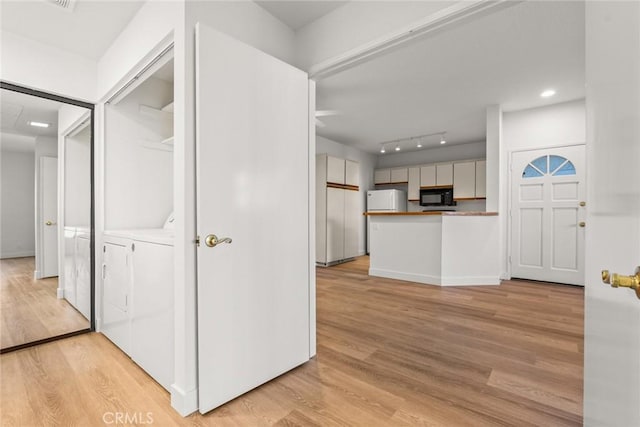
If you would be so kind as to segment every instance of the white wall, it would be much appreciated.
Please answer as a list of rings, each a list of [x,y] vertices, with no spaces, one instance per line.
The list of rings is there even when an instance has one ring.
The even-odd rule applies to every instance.
[[[509,241],[510,237],[508,215],[509,203],[501,203],[509,200],[510,188],[509,166],[512,152],[517,151],[539,149],[565,145],[582,144],[586,142],[586,124],[585,99],[578,100],[514,112],[503,113],[502,120],[502,151],[500,156],[501,180],[499,197],[501,201],[499,214],[500,218],[502,238],[501,251],[502,278],[509,278],[508,263]]]
[[[310,66],[344,53],[411,24],[442,9],[457,3],[456,1],[352,1],[298,30],[296,34],[296,64],[304,70],[308,70]]]
[[[485,158],[486,148],[486,143],[484,141],[465,144],[451,145],[416,151],[384,154],[377,155],[376,168],[400,167],[404,166],[419,165],[432,163]]]
[[[59,215],[58,222],[65,226],[86,227],[90,227],[91,179],[90,173],[91,159],[90,146],[91,138],[89,125],[86,128],[75,136],[66,138],[64,145],[64,176],[63,191],[58,193],[64,197],[64,205],[63,218]]]
[[[360,188],[359,192],[360,204],[360,212],[366,212],[366,194],[368,190],[374,189],[373,178],[373,171],[375,167],[376,159],[375,155],[361,151],[357,149],[320,136],[316,136],[316,154],[327,154],[336,157],[359,162],[360,169]],[[358,253],[363,255],[366,251],[366,218],[361,215],[360,222],[360,240],[358,246]]]
[[[1,150],[0,156],[0,259],[35,255],[35,152],[20,152]]]
[[[91,102],[95,102],[97,65],[95,61],[67,51],[8,32],[2,31],[0,38],[0,54],[2,65],[0,69],[0,78],[5,81],[63,96]]]

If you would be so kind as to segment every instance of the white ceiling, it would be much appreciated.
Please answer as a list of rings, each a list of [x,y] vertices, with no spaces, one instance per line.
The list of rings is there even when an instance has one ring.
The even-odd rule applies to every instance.
[[[0,0],[1,27],[3,31],[7,31],[93,59],[99,59],[133,17],[143,4],[144,0],[77,0],[73,11],[68,11],[45,0]]]
[[[317,109],[340,110],[341,115],[322,117],[326,127],[316,129],[318,134],[370,152],[380,152],[380,142],[445,131],[448,144],[483,141],[485,137],[485,106],[500,103],[506,112],[582,98],[585,94],[584,45],[584,4],[580,2],[542,2],[518,3],[493,13],[443,31],[398,50],[317,82]],[[538,95],[546,88],[554,88],[558,92],[554,97],[543,99]],[[439,136],[428,138],[427,147],[439,146]],[[403,150],[416,143],[401,142]]]
[[[58,111],[62,103],[3,89],[0,92],[0,134],[2,149],[13,151],[33,151],[35,144],[35,138],[39,136],[57,136],[58,124]],[[48,128],[39,128],[28,125],[29,121],[37,121],[51,124]]]
[[[289,27],[294,30],[299,29],[349,2],[347,1],[272,1],[267,0],[265,1],[254,1],[260,6]]]

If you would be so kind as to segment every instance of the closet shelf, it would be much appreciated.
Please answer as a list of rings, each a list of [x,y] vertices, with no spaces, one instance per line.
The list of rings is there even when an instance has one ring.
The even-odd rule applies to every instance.
[[[168,138],[161,141],[161,144],[166,145],[173,146],[174,142],[174,136],[172,136]]]
[[[161,111],[166,112],[174,113],[174,102],[172,101],[161,109]]]

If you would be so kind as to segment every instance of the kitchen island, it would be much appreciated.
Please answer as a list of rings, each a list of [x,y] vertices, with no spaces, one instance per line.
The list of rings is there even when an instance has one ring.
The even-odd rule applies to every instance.
[[[441,286],[474,285],[498,285],[500,273],[499,246],[499,228],[497,212],[368,212],[364,214],[370,217],[371,226],[370,239],[370,262],[369,275]]]

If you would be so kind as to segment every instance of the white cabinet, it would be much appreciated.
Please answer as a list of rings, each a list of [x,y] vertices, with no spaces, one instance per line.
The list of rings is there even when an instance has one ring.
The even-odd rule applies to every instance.
[[[330,183],[341,184],[345,184],[345,160],[337,158],[331,156],[327,156],[327,176],[326,180]]]
[[[348,186],[359,186],[359,176],[360,172],[359,163],[351,160],[345,160],[345,184]]]
[[[476,161],[475,178],[475,198],[486,198],[486,160]]]
[[[335,166],[339,162],[331,161],[332,157],[321,153],[316,158],[316,262],[324,266],[351,259],[358,255],[358,250],[361,226],[363,221],[359,188],[359,163],[354,161],[342,160],[344,184],[339,184],[329,180],[329,170],[331,165]],[[335,169],[332,173],[336,176],[340,173]]]
[[[475,161],[454,163],[454,182],[453,186],[454,192],[454,199],[471,199],[475,198],[476,170],[476,165]]]
[[[427,166],[422,166],[420,169],[420,187],[431,187],[436,186],[436,165],[429,165]]]
[[[64,227],[64,272],[62,286],[64,298],[86,318],[89,320],[91,316],[91,298],[90,289],[91,279],[90,268],[91,264],[90,251],[90,238],[89,231],[83,228],[69,227]]]
[[[133,246],[132,266],[133,288],[131,316],[131,358],[168,391],[173,381],[174,342],[173,295],[173,250],[172,246],[139,241],[134,241]]]
[[[453,186],[453,163],[449,164],[440,164],[436,165],[436,186]]]
[[[395,169],[391,169],[390,174],[391,183],[407,183],[408,181],[408,168],[393,168]]]
[[[129,253],[126,240],[118,239],[118,241],[105,241],[103,248],[102,281],[103,302],[102,311],[102,325],[101,332],[105,335],[124,352],[129,354],[131,342],[130,326],[128,310],[129,306],[130,286]]]
[[[391,170],[389,169],[379,169],[374,171],[374,184],[387,184],[391,183]]]
[[[408,201],[419,201],[420,185],[420,167],[412,167],[408,169]]]
[[[345,198],[344,194],[346,190],[335,188],[327,188],[326,195],[326,263],[328,263],[343,259],[345,254],[344,249],[345,229],[344,225],[345,211]]]
[[[106,336],[168,391],[173,381],[174,344],[173,297],[173,251],[171,230],[142,229],[138,230],[112,231],[105,232],[104,243],[102,250],[102,288],[103,296],[101,332]]]

